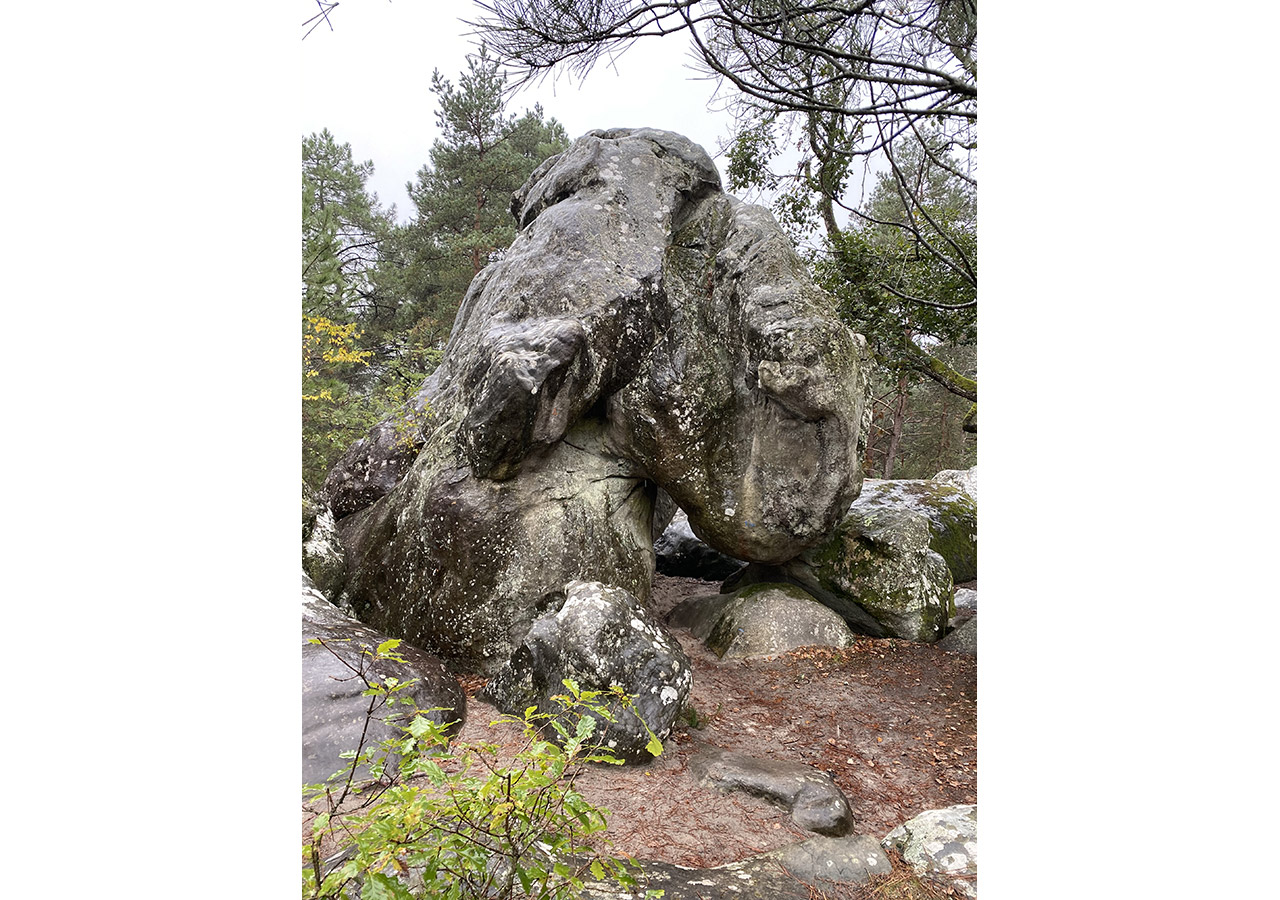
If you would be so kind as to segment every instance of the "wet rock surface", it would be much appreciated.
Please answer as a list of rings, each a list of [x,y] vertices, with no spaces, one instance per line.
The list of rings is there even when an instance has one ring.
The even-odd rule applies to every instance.
[[[844,516],[862,481],[857,450],[865,393],[864,341],[845,328],[768,212],[726,196],[708,154],[681,136],[648,128],[593,131],[538,168],[512,201],[520,232],[504,257],[479,272],[462,303],[441,364],[427,387],[432,419],[406,472],[390,447],[386,422],[331,475],[341,537],[349,552],[348,596],[361,619],[471,671],[493,674],[507,660],[553,594],[574,578],[602,581],[647,600],[655,564],[652,531],[659,487],[687,512],[692,531],[719,552],[745,560],[780,563],[821,539]]]
[[[438,710],[427,714],[436,723],[457,722],[460,728],[466,717],[466,696],[456,678],[448,674],[439,660],[403,643],[396,651],[406,662],[362,659],[362,647],[375,648],[388,638],[351,618],[327,600],[304,573],[302,580],[302,776],[304,784],[321,783],[348,764],[339,754],[358,748],[370,709],[370,698],[362,695],[367,686],[355,673],[362,670],[372,680],[384,683],[388,677],[416,682],[397,696],[411,697],[420,710]],[[366,747],[400,735],[401,720],[387,718],[400,707],[385,707],[373,713],[366,738]],[[322,639],[326,646],[309,643],[313,639]]]

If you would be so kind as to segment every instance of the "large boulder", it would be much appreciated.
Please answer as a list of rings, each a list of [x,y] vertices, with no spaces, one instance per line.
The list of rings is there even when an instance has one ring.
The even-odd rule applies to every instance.
[[[692,672],[688,658],[678,643],[634,596],[627,591],[595,582],[573,582],[566,585],[561,606],[536,620],[512,658],[488,683],[480,696],[506,713],[519,715],[533,705],[543,714],[560,715],[563,710],[554,698],[567,692],[563,681],[571,678],[581,689],[606,691],[616,685],[633,698],[633,707],[616,712],[615,721],[607,722],[597,716],[596,738],[623,761],[644,762],[652,758],[647,748],[652,734],[660,739],[667,737],[692,688]]]
[[[951,887],[959,896],[977,898],[977,805],[959,805],[923,812],[894,829],[882,841],[883,846],[898,849],[906,862],[919,873]]]
[[[432,419],[405,475],[377,429],[347,466],[345,483],[370,486],[344,494],[344,511],[390,487],[372,505],[352,511],[338,522],[351,567],[347,593],[361,619],[472,670],[493,673],[504,663],[561,586],[573,579],[599,580],[648,600],[654,565],[654,508],[659,487],[687,512],[692,530],[711,547],[736,558],[777,564],[829,534],[857,494],[862,478],[857,451],[865,388],[864,342],[845,328],[768,212],[726,196],[706,151],[677,135],[648,129],[593,131],[539,167],[512,200],[520,232],[506,254],[475,277],[460,307],[442,362],[426,391]]]
[[[349,764],[340,754],[358,749],[363,734],[366,747],[374,747],[383,740],[403,736],[400,727],[408,723],[399,714],[411,708],[401,704],[370,709],[370,698],[362,695],[367,686],[357,673],[383,684],[391,677],[408,686],[395,693],[397,700],[410,699],[437,724],[458,723],[451,731],[459,729],[466,716],[466,696],[456,678],[450,675],[439,660],[403,643],[395,651],[405,662],[372,659],[369,653],[389,638],[362,625],[330,603],[304,573],[302,577],[302,783],[320,784]],[[323,644],[311,643],[318,638]]]
[[[927,643],[940,640],[954,611],[952,574],[943,558],[929,547],[930,535],[927,517],[901,508],[886,508],[871,512],[851,512],[826,542],[779,566],[750,565],[722,584],[721,592],[734,592],[749,584],[784,581],[797,585],[842,616],[853,631],[877,637],[892,637]]]
[[[922,514],[927,518],[930,532],[929,546],[946,560],[955,583],[967,582],[977,578],[977,502],[961,488],[935,480],[923,479],[899,479],[891,480],[867,479],[852,509],[864,513],[885,509],[903,509]]]

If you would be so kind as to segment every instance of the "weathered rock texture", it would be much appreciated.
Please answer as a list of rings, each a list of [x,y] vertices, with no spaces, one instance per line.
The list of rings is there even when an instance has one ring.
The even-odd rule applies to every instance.
[[[856,511],[866,513],[884,509],[903,509],[922,514],[928,519],[930,534],[930,547],[944,558],[951,570],[954,582],[961,583],[977,578],[977,510],[975,500],[960,488],[934,480],[922,479],[906,479],[890,480],[866,479],[860,495],[851,508]]]
[[[655,492],[660,485],[687,514],[693,532],[720,552],[745,560],[780,563],[822,538],[842,517],[862,484],[857,452],[865,386],[864,343],[841,324],[768,212],[727,197],[707,153],[678,134],[620,129],[590,133],[538,168],[512,201],[520,232],[505,256],[477,275],[462,303],[441,366],[427,387],[432,416],[411,467],[378,501],[338,522],[351,564],[347,592],[362,619],[469,669],[492,673],[507,659],[554,593],[576,577],[616,585],[647,601],[654,564],[652,527]],[[342,510],[381,492],[402,464],[374,434],[347,465],[347,483],[373,484]]]
[[[488,683],[480,696],[506,713],[518,715],[532,705],[545,714],[559,715],[563,709],[551,698],[566,693],[564,679],[572,679],[582,690],[607,690],[615,684],[634,698],[634,710],[619,710],[613,723],[597,719],[596,737],[618,757],[629,762],[649,762],[650,731],[660,739],[667,737],[692,688],[692,672],[688,658],[678,643],[634,596],[627,591],[593,582],[573,582],[566,586],[564,599],[559,608],[537,619],[510,660]]]
[[[854,642],[854,636],[841,616],[797,586],[789,583],[761,583],[745,586],[732,594],[694,598],[684,601],[668,615],[667,622],[677,627],[686,627],[721,658],[743,658],[772,655],[807,646],[848,647]]]
[[[730,751],[711,749],[697,754],[689,763],[690,772],[704,784],[725,791],[740,791],[766,800],[790,812],[794,821],[805,830],[828,836],[847,835],[853,828],[852,813],[847,800],[830,776],[810,766],[790,761],[757,758]]]
[[[886,847],[895,847],[902,853],[904,860],[919,872],[956,889],[962,896],[977,898],[977,805],[958,805],[921,813],[891,831],[881,843]]]
[[[966,492],[976,504],[978,497],[977,479],[978,481],[977,464],[967,470],[943,470],[934,475],[932,480],[952,485]]]
[[[941,556],[929,548],[930,532],[926,516],[900,508],[887,508],[865,513],[852,511],[826,542],[779,566],[750,565],[722,584],[721,591],[734,592],[749,584],[784,581],[796,584],[842,616],[853,631],[879,637],[894,637],[923,642],[939,641],[954,611],[952,574]]]
[[[396,694],[398,698],[412,698],[420,710],[437,710],[426,714],[437,723],[457,722],[459,728],[466,715],[466,697],[458,681],[447,673],[440,661],[403,643],[395,650],[406,662],[402,664],[389,660],[362,660],[362,647],[375,648],[389,638],[350,618],[328,601],[304,573],[302,583],[302,783],[320,783],[349,764],[339,754],[357,750],[369,710],[370,698],[360,695],[367,685],[354,675],[353,669],[363,669],[371,680],[384,682],[389,677],[416,682]],[[388,738],[400,736],[399,726],[407,722],[387,720],[389,715],[404,708],[400,706],[376,710],[366,736],[368,747]],[[324,640],[328,648],[309,642],[316,638]]]

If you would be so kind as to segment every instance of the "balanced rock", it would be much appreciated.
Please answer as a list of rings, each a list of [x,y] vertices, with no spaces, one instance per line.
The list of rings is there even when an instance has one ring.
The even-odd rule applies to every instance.
[[[573,680],[583,691],[607,690],[616,685],[633,698],[633,708],[615,711],[615,721],[607,722],[597,716],[596,740],[626,762],[645,762],[653,757],[647,748],[652,734],[660,739],[667,737],[692,688],[692,671],[688,659],[678,643],[634,596],[622,589],[593,582],[572,582],[566,586],[561,606],[537,619],[511,659],[488,683],[480,696],[508,714],[519,715],[533,705],[540,713],[560,716],[562,708],[553,698],[566,693],[565,679]]]
[[[707,153],[679,135],[649,129],[593,131],[539,167],[512,200],[520,232],[506,254],[475,276],[460,307],[441,365],[425,390],[432,421],[403,477],[377,428],[350,466],[346,483],[374,484],[341,509],[360,504],[396,481],[377,501],[338,520],[350,564],[347,594],[361,619],[471,670],[493,673],[505,662],[563,584],[578,578],[616,585],[647,602],[654,566],[652,522],[659,487],[687,512],[693,530],[713,548],[734,558],[774,563],[789,559],[830,533],[857,494],[862,478],[857,451],[865,393],[864,341],[847,330],[768,211],[728,198]]]
[[[466,715],[466,696],[457,680],[447,673],[440,660],[403,643],[395,651],[405,662],[371,658],[370,652],[389,638],[362,625],[329,602],[304,573],[302,580],[302,775],[304,784],[320,784],[349,764],[340,754],[358,750],[363,733],[367,749],[384,740],[403,736],[400,728],[408,724],[401,714],[411,708],[399,702],[394,706],[382,706],[370,713],[370,698],[362,695],[367,683],[357,673],[384,685],[389,677],[410,685],[396,692],[397,701],[409,699],[437,724],[457,723],[453,731],[461,727]],[[324,644],[311,643],[316,638]]]
[[[929,546],[946,560],[956,584],[977,579],[977,509],[975,500],[959,487],[927,479],[897,479],[891,480],[867,479],[859,496],[851,508],[855,511],[867,513],[883,509],[903,509],[922,514],[928,519],[930,534]]]

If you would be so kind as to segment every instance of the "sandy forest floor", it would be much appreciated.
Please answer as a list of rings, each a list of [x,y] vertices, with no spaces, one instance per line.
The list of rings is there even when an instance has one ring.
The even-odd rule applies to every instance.
[[[923,810],[976,801],[976,658],[896,639],[861,639],[849,650],[805,649],[768,659],[721,660],[683,629],[673,629],[693,665],[692,705],[699,721],[697,727],[681,721],[666,740],[664,754],[646,766],[593,766],[579,776],[575,786],[588,800],[610,810],[608,833],[616,850],[636,858],[700,867],[732,862],[813,836],[793,826],[788,814],[764,801],[738,794],[723,794],[698,786],[687,765],[697,751],[711,747],[812,765],[830,774],[851,803],[856,832],[879,837]],[[482,681],[466,681],[469,704],[462,740],[514,741],[514,731],[489,727],[498,710],[474,698]],[[717,583],[656,575],[653,604],[662,617],[684,599],[717,592]]]

